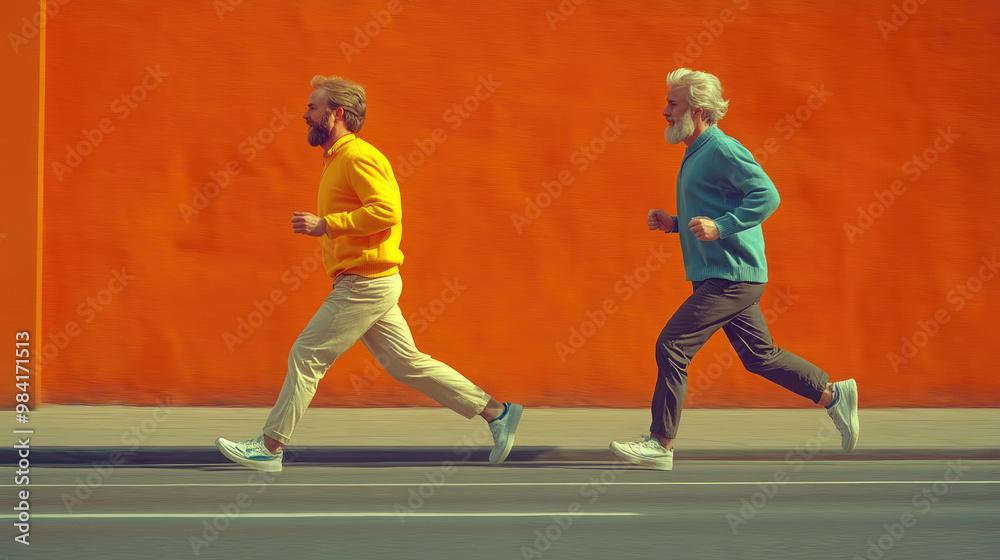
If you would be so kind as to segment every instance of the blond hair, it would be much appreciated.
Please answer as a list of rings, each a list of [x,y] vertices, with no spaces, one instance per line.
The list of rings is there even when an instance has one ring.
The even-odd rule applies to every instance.
[[[310,82],[315,89],[321,89],[325,92],[329,109],[335,111],[338,106],[344,109],[344,121],[348,130],[355,133],[360,131],[365,120],[366,112],[365,90],[363,85],[337,76],[329,76],[315,75]]]

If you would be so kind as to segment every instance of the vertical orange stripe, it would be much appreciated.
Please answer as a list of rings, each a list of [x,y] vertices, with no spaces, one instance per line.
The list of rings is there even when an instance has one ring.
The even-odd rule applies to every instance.
[[[37,188],[36,258],[35,281],[35,337],[37,342],[33,384],[34,391],[33,400],[36,406],[42,403],[42,393],[41,373],[37,357],[41,347],[42,335],[42,302],[43,245],[44,159],[45,115],[45,100],[46,34],[46,21],[47,15],[44,8],[45,0],[39,0],[41,23],[39,34],[39,74],[38,89],[39,93],[38,108],[38,152],[37,165],[38,169]]]

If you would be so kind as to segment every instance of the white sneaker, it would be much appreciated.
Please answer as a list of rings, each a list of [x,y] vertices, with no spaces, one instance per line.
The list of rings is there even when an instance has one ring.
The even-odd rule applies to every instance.
[[[859,437],[860,427],[858,412],[858,392],[857,385],[853,378],[845,381],[833,383],[835,394],[836,403],[828,408],[828,413],[835,425],[842,435],[842,447],[845,452],[850,452],[854,450]]]
[[[264,443],[264,436],[262,435],[257,438],[239,442],[235,442],[222,438],[216,439],[216,444],[222,453],[231,460],[242,465],[255,469],[270,472],[278,472],[282,470],[283,451],[278,451],[275,455],[269,452]]]
[[[634,464],[651,468],[663,470],[672,470],[673,456],[673,448],[667,450],[653,437],[646,435],[634,442],[612,442],[609,447],[615,455]]]

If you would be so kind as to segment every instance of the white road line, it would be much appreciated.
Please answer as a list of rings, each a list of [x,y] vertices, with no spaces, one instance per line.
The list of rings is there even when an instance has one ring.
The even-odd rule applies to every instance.
[[[466,482],[444,483],[435,486],[471,487],[578,486],[597,484],[608,486],[751,486],[763,483],[781,485],[901,485],[946,483],[950,485],[959,484],[1000,484],[998,480],[966,480],[946,481],[940,480],[882,481],[791,481],[777,482],[768,480],[748,481],[707,481],[703,482],[685,481],[662,481],[634,482],[604,481],[596,480],[573,482]],[[202,487],[258,487],[262,486],[277,487],[320,487],[343,488],[404,487],[418,486],[429,483],[425,480],[408,483],[268,483],[262,481],[250,483],[172,483],[150,484],[102,484],[93,487],[148,488]],[[20,486],[0,483],[0,487],[15,488],[75,488],[81,484],[31,484],[27,486]]]
[[[459,512],[419,512],[405,513],[405,517],[549,517],[566,515],[598,517],[617,516],[640,516],[646,514],[635,512],[582,512],[569,513],[565,510],[558,512],[511,512],[489,513]],[[201,513],[105,513],[83,514],[32,514],[30,519],[75,519],[162,518],[204,518],[225,516],[217,512],[205,512]],[[237,517],[260,518],[369,518],[400,517],[399,513],[381,512],[315,512],[257,513],[240,513]],[[16,519],[16,515],[0,514],[0,519]]]

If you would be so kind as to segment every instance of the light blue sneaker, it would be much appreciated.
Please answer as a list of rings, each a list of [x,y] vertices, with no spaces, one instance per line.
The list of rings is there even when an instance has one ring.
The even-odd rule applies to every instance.
[[[523,406],[506,402],[504,404],[505,410],[500,417],[489,422],[488,424],[494,439],[494,447],[489,456],[489,463],[494,464],[500,464],[506,459],[513,446],[516,430],[523,411]]]
[[[264,436],[262,435],[257,438],[239,442],[235,442],[222,438],[216,439],[216,444],[225,457],[235,462],[253,469],[270,472],[278,472],[282,470],[283,451],[278,451],[275,455],[269,452],[264,443]]]
[[[845,381],[832,383],[835,393],[835,399],[828,409],[828,413],[836,427],[842,435],[842,447],[845,452],[853,451],[859,438],[860,426],[858,411],[858,389],[855,379],[849,379]]]

